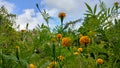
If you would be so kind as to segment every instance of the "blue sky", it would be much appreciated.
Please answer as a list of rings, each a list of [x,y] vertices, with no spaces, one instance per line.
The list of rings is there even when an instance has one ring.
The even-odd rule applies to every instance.
[[[41,24],[45,22],[42,17],[40,13],[38,11],[36,7],[36,3],[38,3],[40,6],[41,11],[42,9],[46,9],[47,11],[53,19],[49,21],[51,22],[49,23],[51,28],[54,28],[55,26],[60,24],[60,22],[57,16],[60,11],[61,13],[61,11],[66,13],[67,15],[65,19],[64,23],[70,21],[70,20],[74,20],[79,18],[83,18],[84,15],[83,14],[85,13],[86,7],[84,3],[86,2],[87,3],[92,7],[96,4],[100,5],[99,4],[99,0],[0,0],[0,6],[4,5],[7,9],[10,12],[8,13],[13,13],[17,15],[16,22],[17,25],[20,25],[20,29],[25,29],[26,23],[29,23],[29,29],[31,29],[36,28],[34,27],[38,24],[42,25]],[[111,6],[115,3],[114,2],[118,1],[120,4],[120,0],[101,0],[104,1],[107,7],[113,7]],[[77,28],[80,24],[81,26],[81,22],[78,26],[78,23],[77,26],[74,28]]]
[[[7,1],[15,5],[15,9],[14,7],[15,10],[12,12],[19,15],[19,14],[23,13],[23,10],[26,9],[30,9],[34,8],[37,13],[36,5],[34,4],[39,3],[42,1],[40,0],[4,0]]]

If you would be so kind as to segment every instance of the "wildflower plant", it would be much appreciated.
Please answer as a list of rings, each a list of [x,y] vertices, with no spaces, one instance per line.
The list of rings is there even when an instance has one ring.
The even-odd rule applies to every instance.
[[[113,3],[113,7],[112,8],[108,8],[104,5],[106,4],[100,0],[99,0],[100,4],[101,5],[95,5],[93,8],[89,6],[86,2],[85,4],[87,8],[84,17],[85,18],[81,20],[82,24],[78,29],[74,29],[69,26],[70,25],[80,21],[81,19],[76,20],[65,23],[64,21],[66,16],[66,12],[60,12],[58,15],[59,20],[60,18],[61,25],[56,28],[53,28],[57,31],[51,30],[50,32],[49,21],[50,17],[48,13],[45,11],[42,12],[39,7],[37,3],[36,6],[42,15],[45,20],[47,24],[47,26],[43,24],[42,25],[38,25],[35,29],[31,30],[28,29],[28,24],[26,25],[27,27],[26,29],[19,31],[21,30],[16,31],[12,26],[14,21],[14,13],[13,15],[8,13],[4,7],[0,7],[0,43],[0,68],[51,68],[106,68],[120,68],[120,41],[119,43],[120,37],[120,20],[118,16],[119,14],[120,7],[119,2],[117,2]],[[101,9],[97,10],[98,6]]]

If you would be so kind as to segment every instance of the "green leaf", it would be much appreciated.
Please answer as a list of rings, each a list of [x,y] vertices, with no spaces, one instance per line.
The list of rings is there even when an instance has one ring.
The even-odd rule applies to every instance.
[[[94,10],[94,14],[95,14],[97,9],[97,5],[95,5]]]
[[[114,7],[112,7],[111,10],[112,13],[114,11]]]
[[[89,16],[93,16],[90,14],[85,13],[84,15]]]
[[[90,6],[86,3],[85,4],[90,12],[93,13],[93,12]]]
[[[110,8],[108,8],[108,16],[110,13]]]

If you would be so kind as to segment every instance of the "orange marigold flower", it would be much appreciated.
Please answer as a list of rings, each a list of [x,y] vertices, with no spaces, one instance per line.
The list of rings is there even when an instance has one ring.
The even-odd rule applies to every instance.
[[[79,53],[78,52],[74,52],[74,55],[78,55]]]
[[[79,41],[81,45],[82,44],[85,45],[89,43],[90,43],[90,38],[87,36],[82,36]]]
[[[59,18],[64,18],[66,15],[66,13],[62,12],[61,11],[58,15]]]
[[[84,50],[82,48],[78,48],[78,52],[82,52]]]
[[[30,66],[29,64],[30,68],[36,68],[34,64],[30,64]]]
[[[64,58],[61,54],[59,57],[58,55],[58,59],[62,61]]]
[[[99,58],[97,60],[98,65],[99,64],[103,64],[103,59]]]
[[[62,34],[57,34],[57,38],[60,39],[62,38]]]
[[[71,39],[69,38],[63,38],[62,41],[62,46],[70,46],[71,42]]]

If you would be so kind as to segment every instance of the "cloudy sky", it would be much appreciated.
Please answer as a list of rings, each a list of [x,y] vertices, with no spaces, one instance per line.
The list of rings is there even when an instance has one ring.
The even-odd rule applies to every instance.
[[[67,22],[81,18],[85,17],[84,16],[83,14],[85,13],[86,7],[84,3],[86,2],[87,3],[92,7],[96,4],[100,5],[99,4],[99,0],[0,0],[0,7],[4,5],[7,9],[9,13],[13,13],[17,15],[16,23],[18,26],[18,24],[20,25],[20,29],[25,29],[26,23],[29,23],[29,29],[31,29],[36,28],[34,27],[38,24],[46,23],[45,22],[42,17],[37,8],[36,7],[36,3],[38,3],[40,7],[41,10],[46,9],[48,13],[49,13],[52,18],[51,20],[50,18],[50,22],[49,24],[51,28],[55,27],[55,26],[60,24],[60,21],[57,16],[59,12],[65,12],[67,15],[64,22]],[[107,7],[112,7],[114,3],[115,1],[116,3],[116,1],[120,3],[120,0],[101,0],[104,1]]]

